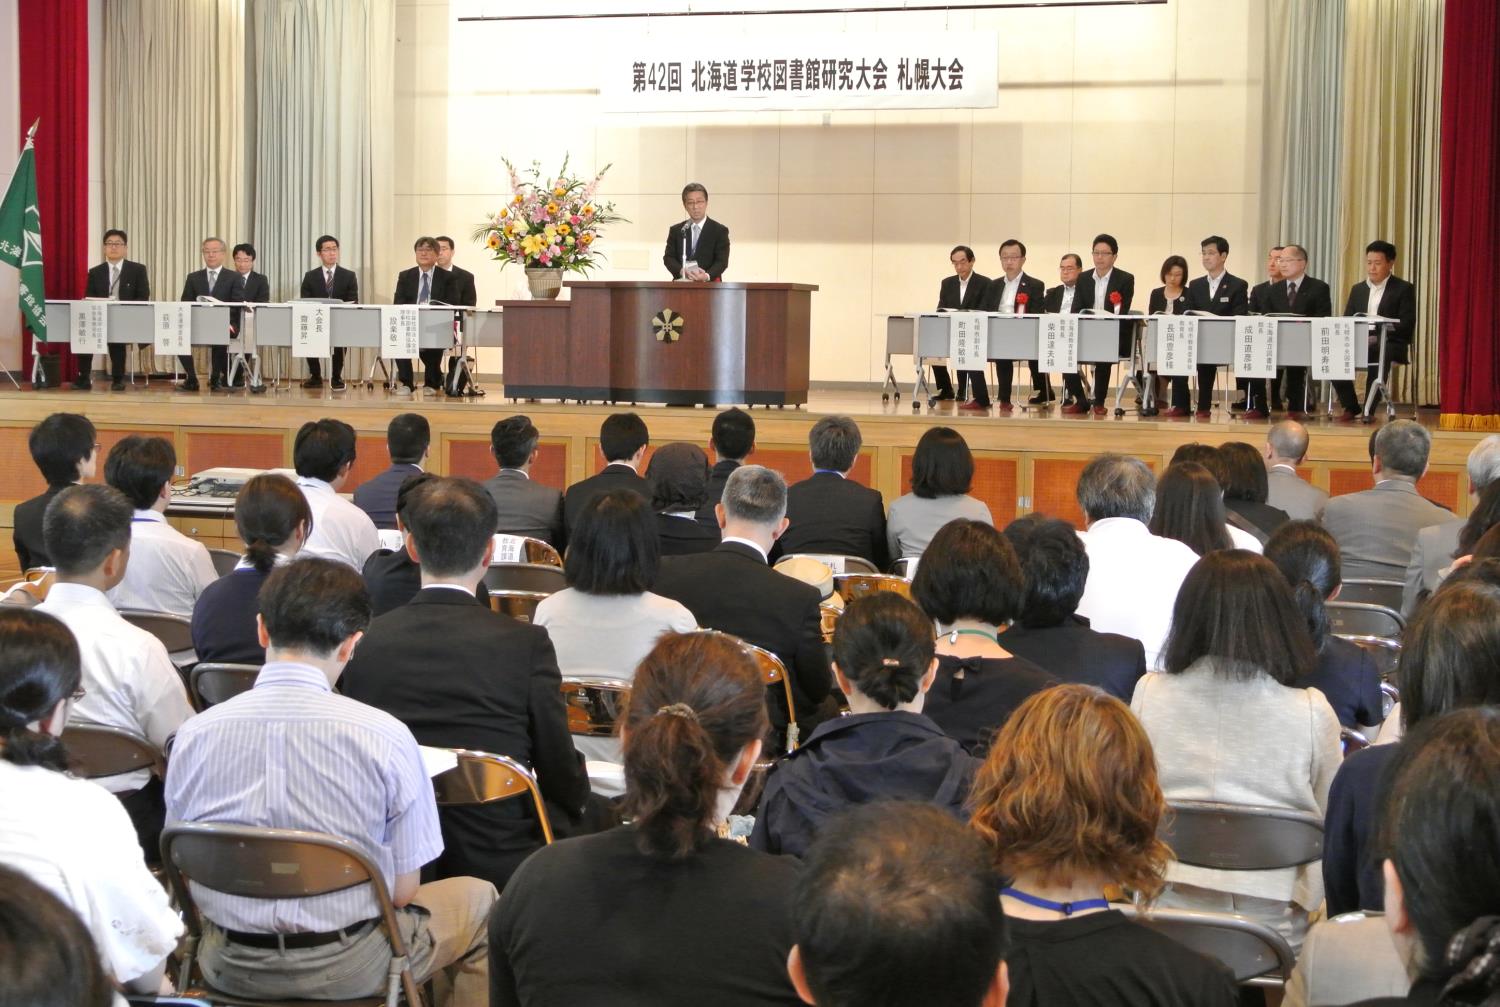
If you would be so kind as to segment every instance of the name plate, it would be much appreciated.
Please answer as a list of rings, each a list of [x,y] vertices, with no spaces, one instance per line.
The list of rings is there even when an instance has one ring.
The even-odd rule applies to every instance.
[[[986,314],[982,312],[954,312],[949,315],[950,335],[949,355],[952,366],[959,370],[985,370],[987,366],[987,345],[988,327]]]
[[[80,301],[73,303],[70,318],[70,351],[79,354],[100,354],[107,353],[108,301]]]
[[[191,304],[184,302],[156,302],[154,311],[155,317],[153,347],[155,354],[181,356],[191,353]]]
[[[292,302],[292,357],[297,358],[322,358],[331,356],[331,314],[329,305],[309,302]]]
[[[1169,315],[1156,318],[1156,361],[1158,373],[1164,376],[1188,376],[1194,374],[1197,364],[1198,316]]]
[[[1233,349],[1234,371],[1236,377],[1253,378],[1274,378],[1276,374],[1277,344],[1277,320],[1273,318],[1250,316],[1238,316],[1235,320],[1235,329]]]
[[[1356,327],[1361,320],[1347,317],[1319,318],[1312,322],[1312,334],[1311,379],[1316,380],[1353,380],[1355,376],[1356,358]]]
[[[1071,314],[1052,315],[1043,315],[1041,322],[1039,368],[1044,374],[1072,374],[1078,370],[1078,316]]]
[[[381,357],[389,359],[410,359],[419,357],[419,309],[413,305],[384,305],[380,307],[382,340]]]
[[[505,534],[495,534],[493,538],[493,549],[491,561],[491,565],[502,564],[521,563],[526,562],[525,545],[525,537]]]

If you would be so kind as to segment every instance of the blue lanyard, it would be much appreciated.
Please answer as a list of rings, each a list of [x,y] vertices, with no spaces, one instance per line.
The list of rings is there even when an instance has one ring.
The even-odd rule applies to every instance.
[[[1075,902],[1056,902],[1038,897],[1008,886],[1001,889],[1001,894],[1038,908],[1061,913],[1065,916],[1070,916],[1075,912],[1088,909],[1108,909],[1109,901],[1103,897]]]

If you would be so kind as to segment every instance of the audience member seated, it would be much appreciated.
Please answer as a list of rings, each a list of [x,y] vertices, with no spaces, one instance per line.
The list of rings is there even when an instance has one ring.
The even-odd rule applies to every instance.
[[[395,550],[379,549],[365,563],[362,573],[371,600],[373,615],[377,617],[405,605],[413,599],[421,589],[421,574],[415,551],[409,544],[406,523],[409,508],[413,505],[418,488],[440,477],[433,473],[420,472],[404,480],[397,497],[397,529],[403,532],[403,547]],[[476,598],[484,607],[489,607],[489,593],[482,581],[475,590]]]
[[[1417,422],[1396,419],[1380,427],[1373,438],[1372,472],[1375,484],[1371,489],[1329,499],[1320,520],[1338,542],[1343,556],[1343,579],[1371,578],[1392,581],[1402,581],[1420,529],[1452,520],[1451,512],[1421,496],[1415,483],[1427,472],[1432,435]]]
[[[1003,531],[1020,563],[1025,589],[1020,615],[1005,635],[1005,647],[1012,653],[1037,665],[1059,680],[1094,685],[1128,703],[1138,680],[1146,671],[1144,649],[1140,641],[1122,635],[1094,631],[1087,620],[1075,614],[1089,573],[1089,559],[1079,535],[1066,522],[1034,514],[1015,520]]]
[[[1010,1007],[1048,1007],[1063,1004],[1102,1004],[1153,1007],[1236,1005],[1234,977],[1222,966],[1110,908],[1105,890],[1120,887],[1149,903],[1161,889],[1171,852],[1157,835],[1165,810],[1154,754],[1143,729],[1122,702],[1092,687],[1071,683],[1029,698],[1001,729],[974,785],[972,827],[988,845],[998,873],[1007,879],[1000,899],[1010,926]]]
[[[1234,548],[1248,548],[1232,536],[1233,529],[1227,523],[1219,484],[1207,468],[1195,462],[1175,462],[1166,469],[1158,482],[1155,505],[1149,527],[1151,534],[1183,543],[1200,556]],[[1247,533],[1241,532],[1254,547],[1251,551],[1259,551],[1259,542]]]
[[[1500,704],[1500,588],[1493,582],[1500,573],[1500,561],[1471,566],[1438,589],[1407,628],[1397,676],[1403,733],[1409,735],[1420,723],[1461,707]],[[1360,909],[1379,911],[1385,906],[1375,840],[1385,772],[1405,740],[1353,752],[1340,766],[1330,792],[1324,839],[1323,875],[1329,916]]]
[[[366,513],[340,495],[356,460],[356,436],[352,427],[340,420],[324,419],[305,423],[294,440],[294,465],[297,475],[297,484],[307,499],[313,518],[312,530],[303,546],[303,554],[336,560],[360,571],[369,557],[380,548],[378,531]]]
[[[58,738],[83,688],[79,647],[68,627],[40,611],[0,610],[0,805],[8,810],[0,819],[0,863],[19,872],[65,902],[81,920],[90,935],[72,947],[54,949],[54,954],[83,957],[96,948],[107,972],[130,992],[160,993],[165,962],[183,928],[162,887],[146,868],[132,823],[118,801],[98,785],[69,776],[67,754]],[[19,975],[6,976],[19,949],[0,936],[0,1003],[65,1003],[60,999],[13,1000]],[[47,918],[50,905],[32,901],[27,907],[27,931]],[[0,903],[17,895],[16,877],[0,879]],[[11,928],[0,922],[0,934]]]
[[[811,553],[856,556],[868,560],[883,572],[889,565],[884,504],[880,492],[848,479],[858,457],[863,438],[857,424],[848,416],[828,416],[819,420],[809,432],[809,445],[814,474],[787,490],[787,515],[790,525],[777,544],[776,556],[798,553]]]
[[[932,427],[924,433],[916,446],[911,463],[911,492],[895,500],[891,505],[886,527],[888,554],[892,559],[921,556],[934,534],[949,521],[959,518],[994,523],[987,505],[969,495],[974,475],[973,457],[965,441],[957,431],[947,427]]]
[[[766,558],[786,527],[787,488],[779,473],[761,466],[743,465],[730,475],[715,515],[722,532],[722,543],[711,552],[665,560],[656,579],[655,592],[686,606],[699,626],[730,633],[774,653],[785,665],[791,684],[802,738],[807,736],[819,721],[835,715],[829,658],[822,638],[819,589],[772,570]],[[781,733],[788,723],[784,690],[779,684],[770,688],[768,703],[773,726]]]
[[[170,821],[309,830],[352,841],[376,863],[391,895],[417,983],[443,970],[451,991],[439,1007],[480,1004],[488,973],[484,922],[497,897],[493,885],[470,877],[419,884],[420,869],[444,852],[434,792],[412,732],[391,716],[332,690],[370,622],[370,604],[358,575],[341,562],[305,557],[274,570],[259,594],[259,627],[268,660],[252,689],[217,705],[184,725],[174,747],[166,783]],[[195,886],[194,897],[205,920],[198,961],[208,981],[229,995],[267,999],[348,999],[385,993],[391,957],[375,897],[363,884],[333,895],[301,900],[265,900],[234,897]],[[430,661],[420,669],[424,683],[434,675]]]
[[[1262,454],[1252,444],[1231,440],[1218,447],[1224,506],[1231,525],[1249,533],[1261,544],[1279,527],[1290,519],[1286,512],[1269,504],[1269,478]]]
[[[512,758],[535,771],[557,830],[563,834],[580,819],[589,791],[588,780],[569,734],[557,660],[547,631],[494,612],[475,599],[475,588],[488,569],[493,547],[494,503],[480,485],[463,478],[434,478],[410,493],[403,523],[420,563],[421,589],[410,602],[374,619],[340,680],[343,694],[400,719],[422,746],[473,749]],[[477,876],[501,888],[520,861],[542,844],[541,830],[527,801],[512,800],[481,806],[443,808],[439,813],[445,851],[431,867],[435,877]]]
[[[164,438],[130,435],[115,443],[105,462],[105,482],[125,495],[132,505],[130,561],[124,578],[108,595],[116,609],[161,612],[190,617],[201,593],[219,577],[206,547],[167,524],[165,512],[171,497],[171,481],[176,470],[176,455],[171,443]]]
[[[1131,705],[1153,743],[1167,801],[1206,801],[1234,805],[1280,808],[1322,815],[1341,756],[1338,718],[1317,689],[1299,687],[1317,663],[1314,648],[1290,587],[1270,561],[1239,549],[1205,556],[1187,577],[1176,601],[1164,662],[1165,674],[1148,674],[1139,681]],[[1296,948],[1306,928],[1306,912],[1319,906],[1323,891],[1317,863],[1294,868],[1237,872],[1177,864],[1168,867],[1164,906],[1244,914],[1278,930]]]
[[[1322,510],[1329,498],[1327,492],[1305,481],[1297,472],[1297,467],[1304,462],[1309,446],[1309,434],[1303,423],[1288,418],[1275,424],[1268,431],[1263,457],[1267,473],[1267,504],[1287,514],[1290,520],[1315,520],[1321,517]]]
[[[921,712],[925,696],[935,680],[937,665],[931,621],[914,604],[896,593],[879,592],[854,601],[839,619],[833,640],[835,681],[848,700],[850,714],[826,721],[770,771],[749,845],[770,852],[803,857],[827,819],[847,807],[891,798],[933,803],[961,821],[967,818],[964,807],[977,762]]]
[[[93,477],[96,473],[99,444],[94,426],[85,416],[71,413],[54,413],[36,425],[29,434],[28,445],[31,457],[47,483],[47,489],[41,494],[16,505],[13,517],[13,542],[21,571],[53,565],[45,546],[43,531],[43,515],[53,498],[69,486]]]
[[[568,487],[563,497],[565,537],[571,541],[572,532],[588,502],[595,497],[614,490],[632,490],[649,502],[653,495],[650,483],[639,474],[649,443],[649,433],[645,423],[636,413],[617,413],[609,416],[601,423],[599,448],[607,464],[601,471]]]
[[[1199,557],[1181,542],[1152,534],[1147,526],[1151,520],[1155,502],[1155,476],[1141,459],[1108,453],[1091,460],[1081,474],[1075,491],[1087,525],[1081,536],[1089,559],[1089,573],[1077,611],[1095,631],[1121,634],[1142,642],[1148,669],[1157,669],[1180,585]]]
[[[662,556],[684,555],[712,550],[719,544],[720,538],[716,520],[705,524],[696,518],[706,499],[709,468],[706,454],[696,445],[678,442],[665,445],[653,452],[645,477],[653,487],[652,508]]]
[[[417,413],[402,413],[391,419],[387,431],[387,448],[391,463],[389,468],[359,485],[353,493],[353,504],[367,514],[377,529],[396,529],[396,497],[401,486],[408,477],[422,472],[429,455],[430,427],[427,418]]]
[[[496,503],[498,515],[497,533],[537,538],[561,550],[563,546],[563,500],[561,490],[532,480],[530,472],[538,457],[539,432],[527,415],[515,415],[496,422],[491,432],[491,452],[499,467],[497,474],[482,484]]]
[[[994,733],[1029,695],[1056,684],[1057,680],[1031,661],[1015,656],[1000,643],[1000,633],[1020,613],[1025,584],[1014,551],[1002,534],[987,523],[958,519],[940,529],[928,547],[912,585],[913,598],[936,626],[939,665],[935,685],[928,691],[925,714],[970,753],[982,756]]]
[[[797,1004],[785,967],[790,949],[789,907],[797,882],[797,861],[748,849],[724,836],[726,820],[761,753],[768,724],[761,678],[751,658],[731,641],[712,633],[664,636],[637,670],[624,727],[625,812],[631,824],[592,836],[563,840],[534,853],[515,874],[490,921],[491,1007],[572,1007],[579,1004],[710,1004],[733,1007]]]
[[[1370,653],[1356,644],[1332,634],[1325,602],[1337,599],[1341,586],[1339,546],[1325,529],[1310,520],[1284,523],[1268,540],[1264,556],[1275,564],[1293,590],[1297,605],[1305,617],[1318,658],[1314,673],[1299,684],[1316,688],[1325,696],[1343,726],[1351,728],[1379,725],[1383,719],[1380,673]]]
[[[44,539],[57,571],[57,580],[38,610],[59,618],[74,635],[81,649],[84,695],[70,708],[69,723],[120,728],[141,736],[161,750],[193,712],[182,677],[157,637],[125,621],[108,601],[107,592],[125,577],[131,541],[131,504],[119,491],[104,485],[89,484],[65,489],[49,504],[44,523]],[[161,781],[144,769],[97,780],[120,798],[130,816],[148,861],[159,860],[158,840],[164,814]]]
[[[792,910],[794,947],[786,965],[803,1002],[828,1007],[910,1004],[941,1004],[945,1007],[1004,1007],[1008,998],[1006,917],[995,894],[1000,882],[977,838],[941,810],[926,805],[884,802],[855,808],[830,822],[811,851]]]
[[[1257,552],[1261,551],[1262,538],[1256,534],[1257,529],[1253,523],[1231,510],[1223,500],[1230,477],[1228,461],[1219,447],[1198,442],[1180,444],[1170,459],[1168,471],[1181,464],[1194,463],[1206,469],[1219,492],[1220,499],[1225,509],[1224,522],[1233,548],[1242,548]],[[1157,513],[1162,509],[1162,491],[1159,484],[1157,494]],[[1202,555],[1207,553],[1195,548]],[[1180,512],[1174,523],[1181,518]]]
[[[311,509],[297,486],[284,476],[266,472],[250,479],[236,496],[234,511],[236,529],[246,548],[235,569],[206,587],[193,610],[191,630],[195,654],[200,662],[263,665],[265,654],[256,625],[256,600],[260,589],[273,569],[295,557],[310,533],[312,525]]]
[[[1467,523],[1465,518],[1452,518],[1442,523],[1422,528],[1418,533],[1406,570],[1401,613],[1410,620],[1419,602],[1436,589],[1442,572],[1450,567],[1454,559],[1463,554],[1458,551],[1460,533]],[[1472,512],[1486,488],[1500,479],[1500,434],[1491,434],[1479,442],[1469,453],[1466,464]]]
[[[709,476],[705,498],[696,515],[699,520],[712,527],[717,527],[714,509],[722,498],[724,488],[730,474],[743,463],[754,450],[755,432],[754,420],[748,412],[737,407],[733,407],[716,415],[711,428],[710,444],[716,459]]]
[[[73,910],[52,893],[16,871],[0,866],[0,1007],[107,1007],[122,1004],[103,968],[93,938]]]
[[[1332,1007],[1363,999],[1405,994],[1411,983],[1406,966],[1381,913],[1357,913],[1320,921],[1309,927],[1295,966],[1285,985],[1285,996],[1280,1007]]]

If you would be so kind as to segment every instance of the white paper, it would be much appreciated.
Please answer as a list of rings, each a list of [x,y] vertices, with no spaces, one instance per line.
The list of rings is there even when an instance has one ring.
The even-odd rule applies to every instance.
[[[1198,329],[1198,316],[1168,315],[1155,318],[1156,332],[1156,363],[1158,373],[1164,376],[1188,376],[1195,373]]]
[[[491,565],[525,562],[525,537],[505,534],[497,534],[493,536],[494,546]]]
[[[72,353],[89,354],[107,353],[107,301],[74,301],[71,307],[70,324],[70,349]]]
[[[842,574],[846,572],[846,557],[839,555],[810,553],[812,554],[800,554],[806,557],[820,562],[829,567],[833,574]]]
[[[191,304],[184,302],[156,302],[153,348],[156,355],[178,356],[190,354],[191,350]]]
[[[1365,329],[1360,320],[1351,317],[1318,318],[1312,321],[1311,376],[1312,380],[1353,380],[1355,376],[1356,347],[1356,328]]]
[[[595,760],[586,760],[586,771],[591,784],[590,789],[595,793],[605,797],[613,797],[622,796],[625,792],[624,767],[617,763]]]
[[[457,767],[459,760],[457,753],[449,749],[418,745],[419,751],[425,770],[431,779]]]
[[[382,305],[380,309],[382,338],[381,357],[388,359],[413,359],[419,356],[419,309],[414,305]]]
[[[381,548],[396,551],[404,550],[404,537],[401,531],[394,529],[378,529],[378,535]]]
[[[1056,315],[1050,314],[1043,316],[1041,323],[1040,354],[1040,371],[1050,374],[1072,374],[1078,370],[1078,316],[1073,314]]]
[[[958,370],[983,370],[987,368],[987,350],[988,318],[984,312],[954,312],[949,315],[950,335],[949,356],[951,366]]]
[[[331,313],[329,304],[297,301],[292,303],[292,357],[297,358],[325,358],[331,356]]]
[[[1237,316],[1235,320],[1235,331],[1233,347],[1234,373],[1236,377],[1251,378],[1274,378],[1276,374],[1277,342],[1277,318],[1254,316]]]

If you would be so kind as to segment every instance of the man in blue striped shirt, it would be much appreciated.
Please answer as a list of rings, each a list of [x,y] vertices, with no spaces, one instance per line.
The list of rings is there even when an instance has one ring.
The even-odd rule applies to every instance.
[[[497,896],[492,884],[465,876],[419,886],[419,870],[443,851],[433,788],[412,734],[399,720],[332,691],[371,618],[370,602],[357,572],[335,561],[310,557],[281,567],[268,578],[259,595],[259,635],[268,657],[253,689],[193,718],[178,732],[166,785],[167,821],[300,829],[326,833],[355,842],[373,859],[389,887],[417,982],[443,969],[452,991],[440,1004],[482,1004],[489,970],[484,924]],[[379,908],[367,885],[305,900],[263,900],[224,895],[194,885],[194,896],[207,921],[199,958],[208,981],[231,995],[262,998],[343,999],[380,994],[385,987],[391,949],[378,924]]]

